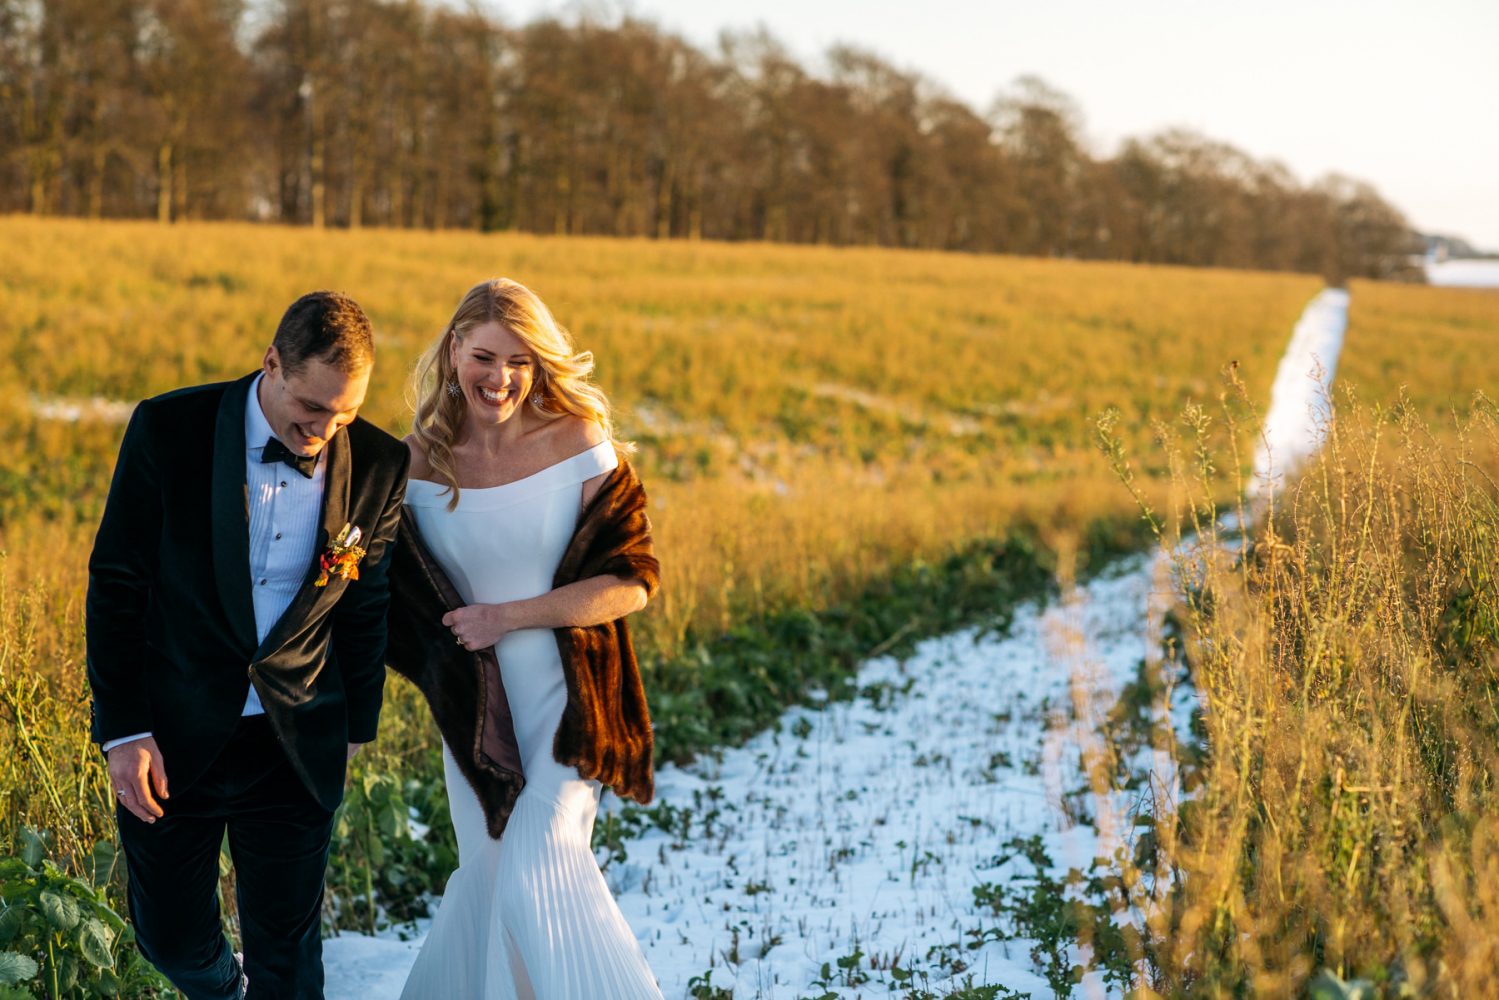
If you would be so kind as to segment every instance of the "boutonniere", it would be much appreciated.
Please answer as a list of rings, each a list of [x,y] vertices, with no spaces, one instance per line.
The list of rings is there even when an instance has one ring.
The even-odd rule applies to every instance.
[[[325,587],[333,575],[348,580],[359,580],[358,563],[366,554],[366,550],[358,544],[362,537],[361,529],[347,522],[319,559],[320,572],[315,587]]]

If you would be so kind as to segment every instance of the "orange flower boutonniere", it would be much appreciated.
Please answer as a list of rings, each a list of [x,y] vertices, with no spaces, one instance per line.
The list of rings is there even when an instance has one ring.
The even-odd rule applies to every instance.
[[[359,580],[358,563],[366,554],[366,550],[358,544],[362,537],[361,529],[347,523],[319,559],[319,574],[314,586],[325,587],[333,575],[348,580]]]

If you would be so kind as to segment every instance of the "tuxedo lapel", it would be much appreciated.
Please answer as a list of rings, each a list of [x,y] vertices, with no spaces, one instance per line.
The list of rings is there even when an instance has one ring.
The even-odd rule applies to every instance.
[[[320,598],[340,590],[333,578],[324,588],[314,586],[318,573],[318,559],[349,520],[352,471],[352,461],[347,430],[341,430],[332,436],[324,450],[325,468],[321,523],[313,562],[302,585],[282,615],[272,626],[257,650],[254,659],[259,661],[275,653],[311,614]],[[365,532],[373,530],[374,525],[363,525]]]
[[[348,521],[351,486],[351,460],[349,438],[347,430],[340,430],[332,436],[325,447],[326,461],[322,521],[322,530],[319,540],[318,553],[322,552]]]
[[[215,424],[211,486],[212,557],[214,577],[219,597],[236,639],[245,649],[254,648],[256,635],[250,577],[248,506],[246,478],[245,425],[248,391],[256,375],[251,374],[228,385],[219,406]]]

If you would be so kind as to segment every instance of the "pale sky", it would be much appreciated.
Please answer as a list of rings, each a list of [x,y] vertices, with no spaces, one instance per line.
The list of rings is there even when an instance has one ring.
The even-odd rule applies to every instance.
[[[834,42],[850,42],[939,82],[981,113],[1014,78],[1033,73],[1073,97],[1081,109],[1093,153],[1110,155],[1121,138],[1184,125],[1264,159],[1281,160],[1305,183],[1331,170],[1370,181],[1420,229],[1464,237],[1482,248],[1499,251],[1499,0],[1197,0],[994,0],[990,2],[851,0],[584,0],[586,10],[628,10],[711,50],[721,29],[765,26],[806,65],[820,72],[820,55]],[[483,4],[511,22],[581,9],[577,0],[510,0]]]

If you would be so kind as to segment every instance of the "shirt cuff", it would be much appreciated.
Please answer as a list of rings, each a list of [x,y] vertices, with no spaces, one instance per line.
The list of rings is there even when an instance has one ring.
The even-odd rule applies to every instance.
[[[143,732],[134,735],[110,740],[101,744],[101,751],[106,754],[114,747],[127,743],[152,736],[152,732]]]

